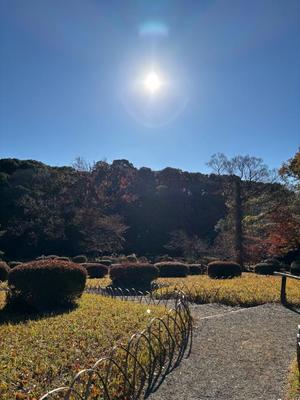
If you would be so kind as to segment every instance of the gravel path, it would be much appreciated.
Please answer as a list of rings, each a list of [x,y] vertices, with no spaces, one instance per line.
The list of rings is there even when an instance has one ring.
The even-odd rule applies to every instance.
[[[168,376],[158,391],[148,398],[151,400],[274,400],[283,399],[285,389],[287,373],[291,360],[296,354],[296,342],[297,326],[300,322],[300,315],[279,305],[267,305],[243,309],[215,305],[192,305],[192,310],[195,321],[195,329],[193,349],[190,357],[182,362],[180,366]]]

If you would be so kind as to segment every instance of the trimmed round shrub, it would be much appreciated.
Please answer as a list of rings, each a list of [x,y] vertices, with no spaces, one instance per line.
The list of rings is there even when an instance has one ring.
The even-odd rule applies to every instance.
[[[185,277],[187,276],[189,271],[189,267],[185,264],[178,262],[159,262],[161,263],[156,263],[155,266],[159,269],[159,273],[160,277]]]
[[[48,255],[43,258],[48,259],[56,259],[60,257],[57,255]]]
[[[110,267],[112,263],[112,260],[108,259],[101,259],[100,258],[99,263],[107,267]]]
[[[132,255],[127,255],[126,258],[129,263],[137,263],[138,261],[137,256],[134,254],[130,254]]]
[[[22,264],[22,262],[14,261],[10,261],[8,264],[11,269],[16,267],[17,266]]]
[[[155,258],[155,262],[157,263],[164,262],[171,262],[175,260],[170,256],[166,254],[166,255],[159,256]]]
[[[70,258],[65,256],[60,256],[55,258],[57,259],[55,260],[69,261],[70,261]]]
[[[212,262],[219,261],[221,261],[218,258],[209,256],[205,256],[200,259],[202,260],[197,260],[200,262],[206,265],[207,265]]]
[[[124,255],[122,255],[118,257],[116,261],[115,259],[115,263],[114,261],[113,264],[124,264],[126,265],[130,263],[127,259],[128,258]]]
[[[73,256],[72,261],[75,263],[80,263],[78,264],[87,263],[88,261],[88,260],[86,256],[84,255],[78,255],[74,257]]]
[[[0,261],[0,281],[6,281],[8,277],[8,272],[9,274],[10,269],[6,262],[2,261]]]
[[[9,288],[8,299],[8,304],[14,306],[29,307],[39,311],[48,310],[67,305],[73,304],[81,295],[84,289],[87,275],[86,268],[71,262],[53,259],[54,260],[47,260],[35,261],[18,266],[11,270],[8,275],[8,284]]]
[[[263,263],[265,263],[269,264],[273,266],[273,271],[279,271],[281,269],[282,265],[277,259],[273,258],[269,258],[263,261]]]
[[[201,264],[189,264],[188,267],[189,271],[188,274],[191,275],[201,275],[206,273],[207,269],[207,267],[205,265]]]
[[[108,267],[100,263],[83,263],[85,264],[81,264],[86,270],[89,278],[93,279],[94,278],[101,278],[105,277],[108,273]]]
[[[110,277],[112,281],[112,286],[116,287],[127,288],[134,288],[144,290],[149,290],[151,287],[151,282],[159,276],[159,272],[158,268],[151,264],[145,263],[130,263],[126,264],[116,264],[110,268]]]
[[[296,260],[291,263],[291,265],[290,270],[293,275],[300,275],[300,260]]]
[[[143,263],[147,263],[150,261],[146,258],[148,257],[142,256],[140,258],[139,256],[138,262]]]
[[[207,269],[208,275],[210,278],[217,279],[228,279],[241,276],[242,272],[241,266],[237,263],[232,261],[214,261],[210,263],[209,262]]]
[[[261,263],[259,263],[254,266],[254,271],[256,274],[265,275],[273,275],[274,269],[274,265],[269,263],[263,262]]]
[[[281,263],[281,266],[279,270],[277,268],[276,271],[285,272],[290,272],[291,270],[291,266],[289,264]]]

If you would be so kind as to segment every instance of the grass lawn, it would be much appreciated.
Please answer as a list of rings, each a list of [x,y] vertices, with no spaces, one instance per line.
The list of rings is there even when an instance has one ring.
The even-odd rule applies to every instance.
[[[289,378],[289,389],[287,397],[287,400],[300,400],[300,377],[296,359],[294,360],[291,366]]]
[[[187,295],[190,301],[197,303],[220,303],[229,305],[252,306],[275,302],[280,303],[280,292],[281,278],[274,276],[265,276],[248,273],[244,273],[242,277],[231,279],[220,280],[210,279],[207,275],[190,276],[183,278],[161,278],[157,281],[170,284],[167,288],[158,290],[158,296],[168,296],[177,288],[181,288]],[[291,305],[300,306],[300,282],[296,280],[287,279],[287,300]]]
[[[243,273],[242,277],[238,278],[221,280],[210,279],[207,275],[189,276],[185,278],[159,278],[157,281],[161,283],[168,284],[168,287],[157,290],[157,297],[172,297],[175,290],[181,288],[186,294],[190,301],[197,303],[220,303],[229,305],[252,306],[273,302],[280,303],[280,295],[281,277],[257,275],[250,273]],[[300,306],[300,280],[287,279],[287,299],[290,304],[296,306]],[[108,278],[102,279],[89,279],[87,285],[90,286],[104,286],[110,283]]]
[[[109,276],[108,276],[104,278],[87,279],[86,287],[92,287],[107,286],[111,283]]]
[[[92,366],[97,359],[108,353],[113,346],[121,342],[127,342],[131,335],[143,329],[153,316],[161,316],[166,313],[164,308],[156,306],[150,306],[106,298],[98,295],[84,294],[80,300],[77,308],[69,312],[20,322],[15,318],[8,322],[0,322],[0,399],[5,400],[32,400],[38,398],[47,391],[70,381],[74,374],[83,368]],[[5,315],[3,310],[4,302],[4,293],[0,292],[0,321],[6,320],[10,317]]]
[[[1,309],[4,307],[5,303],[5,293],[2,291],[0,291],[0,312],[1,314]]]

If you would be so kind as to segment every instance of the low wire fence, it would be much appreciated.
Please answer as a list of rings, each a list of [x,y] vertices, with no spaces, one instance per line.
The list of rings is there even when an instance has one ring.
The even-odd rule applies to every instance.
[[[280,302],[280,280],[275,276],[258,276],[253,279],[241,279],[238,284],[235,280],[219,280],[211,279],[200,282],[184,282],[184,279],[165,280],[154,284],[151,291],[147,294],[136,291],[135,295],[136,300],[151,302],[157,304],[163,304],[167,306],[169,302],[175,299],[180,291],[184,293],[187,300],[191,303],[199,304],[218,303],[235,306],[249,307],[267,303]],[[286,304],[299,307],[300,301],[298,292],[300,285],[299,277],[297,277],[298,283],[294,278],[288,287]],[[109,295],[111,289],[109,286],[105,287],[91,286],[87,287],[91,292],[102,293],[105,295]],[[133,288],[131,291],[123,292],[124,299],[130,298],[130,294],[135,293]]]
[[[145,330],[132,336],[126,345],[119,345],[114,347],[109,356],[100,358],[91,368],[83,369],[75,376],[70,385],[57,388],[42,396],[39,400],[129,400],[146,399],[151,393],[155,392],[170,372],[177,367],[183,358],[189,356],[192,344],[193,324],[188,301],[183,292],[178,291],[176,298],[172,299],[173,308],[169,309],[166,315],[162,318],[153,318]],[[132,289],[124,289],[90,288],[85,291],[121,299],[137,301],[149,304],[156,304],[160,303],[150,293],[139,292]],[[163,305],[168,306],[166,300]]]
[[[209,288],[197,283],[192,285],[182,282],[166,281],[153,286],[151,291],[147,292],[142,292],[135,289],[127,289],[115,288],[108,286],[88,286],[85,291],[89,293],[96,293],[114,298],[119,298],[123,300],[129,300],[141,302],[149,304],[158,304],[168,307],[175,302],[181,292],[189,303],[201,304],[214,303],[219,303],[231,305],[237,305],[242,304],[245,306],[257,305],[259,303],[263,304],[265,302],[262,298],[261,303],[257,297],[257,292],[256,287],[248,287],[244,286],[242,290],[235,291],[231,288],[220,285],[220,281],[211,280]],[[264,286],[265,289],[273,290],[274,283],[265,281]]]
[[[166,307],[170,307],[170,304],[174,305],[179,300],[185,299],[187,301],[186,293],[182,290],[182,286],[177,289],[168,290],[169,283],[158,286],[154,285],[151,291],[141,291],[135,288],[126,288],[107,286],[87,286],[85,289],[85,293],[89,293],[100,294],[100,295],[125,301],[133,301],[150,305],[162,305]]]

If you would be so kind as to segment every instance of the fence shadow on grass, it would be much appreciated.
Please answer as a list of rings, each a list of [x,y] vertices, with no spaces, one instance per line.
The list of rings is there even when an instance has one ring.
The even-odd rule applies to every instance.
[[[91,368],[80,371],[74,378],[69,386],[64,386],[53,390],[42,396],[39,400],[90,400],[94,399],[109,400],[131,400],[146,399],[151,393],[155,392],[170,372],[179,365],[182,359],[190,354],[192,343],[193,324],[188,302],[183,292],[178,292],[177,297],[172,299],[173,308],[169,310],[163,318],[153,318],[145,330],[132,336],[126,345],[120,345],[113,348],[110,355],[99,359]],[[133,290],[99,288],[86,291],[110,297],[150,304],[158,304],[153,296]]]

